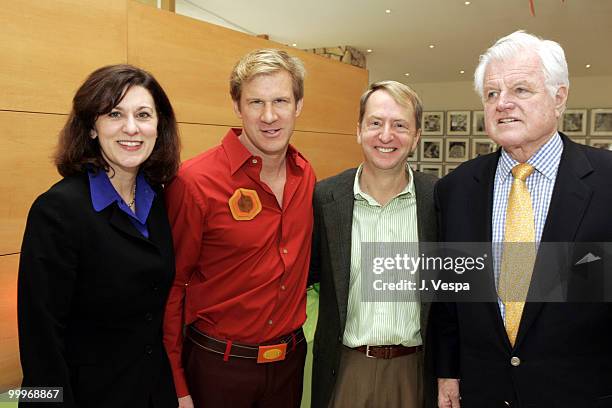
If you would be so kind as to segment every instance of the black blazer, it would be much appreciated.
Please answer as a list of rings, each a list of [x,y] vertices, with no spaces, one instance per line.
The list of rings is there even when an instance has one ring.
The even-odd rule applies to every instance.
[[[434,304],[431,319],[436,335],[436,367],[438,377],[460,378],[461,408],[482,407],[491,408],[508,406],[541,408],[554,407],[612,407],[612,303],[548,303],[526,302],[514,349],[509,343],[497,303],[470,303]],[[573,287],[572,279],[585,271],[575,264],[589,252],[603,256],[602,248],[590,242],[612,242],[612,152],[576,144],[561,134],[564,147],[541,242],[580,242],[567,254],[570,264],[566,270],[551,271],[551,262],[541,262],[541,250],[532,276],[532,285],[547,272],[550,278],[552,272],[569,276],[568,291]],[[494,179],[500,152],[465,162],[436,185],[436,194],[441,240],[447,241],[490,242]],[[603,270],[605,255],[603,261],[592,263],[592,268]],[[519,357],[519,365],[511,365],[511,357]],[[607,275],[611,272],[608,258]]]
[[[171,234],[161,192],[157,192],[147,223],[150,239],[143,237],[115,203],[98,213],[93,209],[87,174],[65,178],[35,200],[29,214],[20,259],[18,282],[18,318],[20,353],[24,387],[64,387],[64,407],[94,408],[99,407],[148,407],[151,400],[154,407],[174,407],[178,405],[167,357],[162,344],[162,317],[166,299],[174,274],[174,260]],[[20,406],[44,407],[42,403],[21,403]]]
[[[332,395],[340,362],[342,343],[346,320],[350,274],[350,262],[351,234],[354,200],[353,188],[356,169],[350,169],[340,174],[317,183],[314,195],[314,226],[311,271],[311,281],[320,281],[319,315],[313,348],[312,406],[326,408]],[[433,188],[436,178],[430,175],[414,172],[414,177],[417,206],[419,240],[423,242],[432,242],[437,241],[436,215],[433,200]],[[432,383],[426,379],[433,379],[431,367],[427,364],[430,360],[426,358],[426,366],[424,371],[426,404],[432,403]],[[423,303],[421,309],[421,331],[425,345],[429,310],[429,304]]]

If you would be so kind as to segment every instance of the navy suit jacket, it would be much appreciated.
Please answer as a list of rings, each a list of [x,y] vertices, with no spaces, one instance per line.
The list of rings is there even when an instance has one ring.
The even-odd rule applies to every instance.
[[[460,378],[461,408],[480,407],[565,407],[612,407],[612,304],[603,302],[561,303],[528,302],[525,306],[515,346],[510,345],[497,303],[454,303],[433,305],[431,318],[436,340],[436,369],[438,377]],[[552,271],[566,277],[568,296],[576,285],[574,278],[585,272],[584,267],[574,265],[590,251],[602,255],[602,246],[593,243],[612,242],[612,152],[580,145],[561,135],[564,147],[541,242],[572,242],[576,243],[567,255],[570,270]],[[436,184],[435,197],[439,218],[441,241],[490,242],[494,178],[500,151],[466,162]],[[590,273],[603,273],[612,276],[609,265],[605,271],[605,258],[588,266]],[[539,253],[532,279],[532,286],[551,263],[542,262]],[[511,365],[511,357],[518,357],[520,364]]]

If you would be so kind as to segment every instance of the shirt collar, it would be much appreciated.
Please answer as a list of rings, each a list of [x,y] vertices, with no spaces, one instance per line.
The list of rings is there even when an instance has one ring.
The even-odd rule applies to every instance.
[[[102,211],[114,202],[117,202],[119,208],[133,218],[137,219],[141,224],[145,224],[156,194],[141,172],[139,172],[136,181],[136,214],[133,213],[114,188],[105,171],[100,171],[96,172],[88,171],[91,198],[93,207],[96,212]]]
[[[363,162],[358,168],[355,176],[353,188],[354,196],[355,200],[360,201],[367,201],[369,205],[376,206],[381,206],[378,202],[368,194],[363,191],[360,187],[359,181],[363,168]],[[406,172],[408,173],[409,181],[403,190],[394,197],[391,201],[396,198],[403,199],[409,198],[415,196],[415,189],[413,173],[411,168],[408,162],[406,164]]]
[[[243,131],[241,128],[231,128],[227,133],[222,142],[222,145],[227,155],[230,165],[230,169],[232,175],[245,164],[245,162],[252,158],[256,158],[249,151],[240,141],[239,138]],[[286,156],[289,160],[289,162],[301,170],[304,170],[308,162],[291,144],[289,144]]]
[[[556,131],[552,138],[547,142],[533,155],[526,162],[531,164],[536,170],[549,180],[554,181],[555,177],[560,161],[563,150],[563,143],[558,133]],[[502,148],[500,159],[498,165],[500,172],[501,181],[504,182],[511,173],[512,168],[520,163],[515,160]]]

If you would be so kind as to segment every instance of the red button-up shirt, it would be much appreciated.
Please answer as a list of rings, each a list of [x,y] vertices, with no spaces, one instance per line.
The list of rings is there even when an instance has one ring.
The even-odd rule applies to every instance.
[[[280,337],[301,327],[306,319],[306,284],[309,262],[313,219],[312,200],[315,178],[312,166],[291,146],[287,149],[286,180],[281,208],[270,188],[260,180],[262,161],[260,157],[254,156],[239,142],[240,129],[231,129],[220,145],[184,163],[175,179],[166,189],[166,202],[173,235],[176,259],[176,277],[167,302],[164,325],[164,343],[171,363],[178,397],[188,395],[181,359],[183,340],[182,330],[185,325],[193,324],[201,331],[215,338],[250,344],[257,344]],[[239,188],[255,191],[261,203],[261,210],[252,220],[236,220],[230,209],[229,200]]]

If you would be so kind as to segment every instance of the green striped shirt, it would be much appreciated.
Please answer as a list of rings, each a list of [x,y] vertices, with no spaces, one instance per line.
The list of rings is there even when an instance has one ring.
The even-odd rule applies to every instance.
[[[395,345],[414,346],[422,344],[420,329],[420,303],[395,301],[375,302],[362,302],[361,297],[361,242],[418,242],[417,216],[415,190],[412,171],[409,166],[405,166],[409,176],[409,181],[404,190],[383,206],[360,189],[359,180],[363,165],[359,166],[354,183],[354,194],[355,200],[353,213],[349,294],[346,326],[342,343],[350,348],[365,345]],[[388,301],[393,294],[385,292]]]

